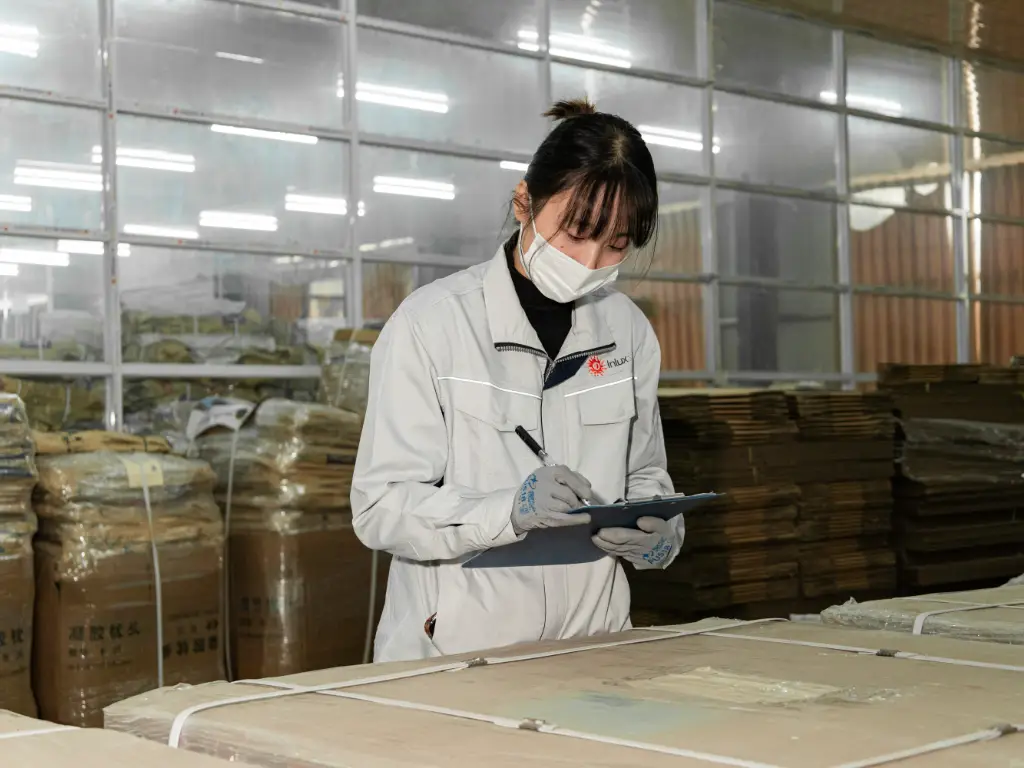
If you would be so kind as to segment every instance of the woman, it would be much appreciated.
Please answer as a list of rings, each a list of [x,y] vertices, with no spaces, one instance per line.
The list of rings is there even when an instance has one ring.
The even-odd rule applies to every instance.
[[[462,564],[484,550],[515,546],[527,536],[542,537],[540,547],[558,538],[535,529],[588,524],[585,503],[672,493],[657,402],[661,350],[650,324],[630,299],[610,288],[625,257],[651,242],[657,225],[658,195],[653,160],[638,131],[626,121],[581,101],[557,103],[546,115],[560,121],[539,148],[514,194],[513,209],[520,229],[489,262],[425,286],[404,301],[385,327],[372,353],[369,404],[353,477],[352,500],[355,532],[366,546],[393,554],[384,611],[375,642],[375,662],[409,660],[539,640],[587,636],[629,629],[630,594],[620,559],[637,568],[667,567],[677,555],[684,536],[683,520],[640,519],[639,529],[603,529],[592,540],[608,556],[583,564],[464,568]],[[559,466],[544,466],[515,430],[524,427]]]

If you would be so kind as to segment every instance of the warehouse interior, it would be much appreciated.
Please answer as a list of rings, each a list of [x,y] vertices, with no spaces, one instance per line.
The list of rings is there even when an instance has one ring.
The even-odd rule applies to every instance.
[[[0,758],[62,767],[81,729],[104,729],[94,751],[173,768],[383,765],[730,765],[751,767],[1020,766],[1024,746],[1024,516],[1024,3],[1007,0],[0,0]],[[554,101],[581,98],[636,125],[657,166],[658,237],[624,264],[617,285],[647,316],[661,346],[659,405],[669,472],[677,494],[720,494],[688,515],[682,552],[667,570],[626,570],[637,629],[582,648],[580,638],[431,663],[369,666],[392,555],[367,549],[354,533],[349,493],[368,397],[371,351],[389,317],[419,288],[490,260],[516,230],[510,200],[553,122],[542,115]],[[887,682],[877,657],[892,658],[903,675]],[[429,687],[441,668],[466,684]],[[207,713],[251,696],[235,715]]]

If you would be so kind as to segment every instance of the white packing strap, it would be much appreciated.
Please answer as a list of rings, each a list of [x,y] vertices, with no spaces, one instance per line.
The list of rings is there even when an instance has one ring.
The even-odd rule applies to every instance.
[[[222,599],[221,622],[223,629],[223,639],[225,671],[228,681],[232,680],[234,675],[231,645],[232,641],[231,625],[230,590],[230,541],[232,504],[237,446],[241,424],[233,431],[229,458],[227,487],[225,504],[224,517],[222,580]]]
[[[158,687],[163,687],[165,683],[164,666],[164,637],[162,579],[155,527],[153,517],[149,484],[146,467],[127,457],[125,460],[136,464],[139,470],[149,532],[154,574],[156,612],[157,668]]]
[[[999,608],[1009,608],[1024,607],[1024,600],[1001,603],[983,604],[965,604],[954,607],[933,610],[920,613],[915,617],[912,633],[915,635],[921,635],[927,620],[934,616],[958,612],[963,612]]]
[[[67,421],[71,411],[71,383],[65,383],[65,408],[61,422],[61,428],[67,428]]]
[[[842,764],[832,768],[873,768],[943,751],[958,747],[997,739],[1002,737],[1024,733],[1024,725],[1000,725],[992,728],[960,736],[934,742],[917,747],[890,753],[872,758]]]
[[[73,731],[79,729],[69,726],[53,726],[28,730],[0,733],[0,740],[6,740],[27,737],[46,735],[59,732],[68,731]]]
[[[295,688],[258,694],[252,694],[215,701],[209,701],[193,705],[179,712],[172,723],[168,737],[168,746],[178,748],[185,724],[192,716],[201,712],[238,704],[349,688],[425,676],[445,672],[452,672],[480,666],[493,665],[546,658],[594,650],[634,645],[704,634],[708,632],[732,629],[775,620],[740,621],[705,629],[665,633],[661,636],[648,637],[594,644],[512,657],[480,658],[364,678],[342,682]],[[260,684],[264,682],[240,680],[237,684],[255,683]]]

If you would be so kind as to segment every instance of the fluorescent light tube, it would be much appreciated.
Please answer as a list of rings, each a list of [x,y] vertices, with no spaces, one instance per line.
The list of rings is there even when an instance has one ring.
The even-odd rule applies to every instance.
[[[103,190],[102,175],[92,167],[42,161],[19,161],[14,170],[14,184],[19,185],[47,187],[83,191],[92,191],[99,192]]]
[[[10,195],[0,195],[0,210],[19,212],[32,212],[32,198],[28,196]]]
[[[242,212],[218,211],[201,211],[199,224],[201,227],[273,232],[278,230],[278,221],[276,217],[267,215]]]
[[[703,150],[703,139],[700,133],[679,130],[647,125],[638,125],[637,129],[641,132],[642,137],[647,144],[662,146],[698,152]],[[719,153],[720,147],[715,141],[712,150],[715,154]]]
[[[304,212],[318,214],[345,216],[348,212],[346,198],[334,197],[326,197],[296,194],[288,193],[285,199],[285,209],[294,212]]]
[[[897,101],[866,95],[848,93],[846,98],[847,106],[875,111],[892,116],[900,116],[903,112],[903,105]],[[828,90],[820,93],[819,98],[829,104],[835,104],[839,101],[835,91]]]
[[[628,50],[612,46],[599,39],[577,34],[565,33],[551,33],[550,38],[550,55],[580,61],[627,69],[632,67],[632,53]],[[522,50],[535,52],[540,50],[539,33],[534,30],[519,30],[518,35],[519,40],[518,47]]]
[[[82,240],[69,240],[63,239],[57,241],[57,250],[63,252],[71,254],[103,255],[105,251],[105,246],[103,242]],[[130,256],[131,250],[131,246],[127,243],[118,243],[118,254],[121,258]]]
[[[288,133],[227,125],[213,124],[210,129],[216,133],[234,135],[314,145],[318,143],[318,137],[306,134]]]
[[[455,196],[455,186],[449,183],[418,179],[382,176],[378,176],[373,178],[374,192],[381,194],[389,194],[445,200],[453,200]]]
[[[500,169],[506,170],[524,172],[529,169],[529,164],[515,161],[500,161]]]
[[[160,150],[139,149],[121,147],[117,148],[117,166],[134,167],[175,172],[192,173],[196,171],[195,156],[184,154],[172,153]],[[92,150],[92,163],[101,164],[103,159],[102,148],[95,145]]]
[[[32,58],[37,58],[40,46],[39,41],[39,32],[37,27],[0,24],[0,53],[7,53]]]
[[[122,231],[126,234],[187,240],[198,239],[199,235],[197,231],[189,229],[139,224],[125,224]]]
[[[364,102],[444,114],[449,111],[449,99],[446,93],[425,91],[401,87],[381,85],[363,82],[357,82],[356,91],[356,100]],[[337,95],[342,98],[345,92],[343,79],[339,77]]]
[[[264,59],[258,57],[254,57],[222,51],[217,51],[214,55],[218,58],[254,64],[260,64],[264,63]]]
[[[15,264],[22,264],[44,266],[68,267],[70,261],[69,254],[55,251],[46,251],[11,248],[0,248],[0,261]]]
[[[19,275],[19,268],[17,264],[5,263],[0,262],[0,276],[5,277],[15,277]]]

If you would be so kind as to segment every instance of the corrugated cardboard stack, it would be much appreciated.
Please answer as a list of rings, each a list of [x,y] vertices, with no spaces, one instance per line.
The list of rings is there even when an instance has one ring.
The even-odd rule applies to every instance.
[[[665,390],[659,395],[670,471],[677,492],[694,493],[714,490],[727,496],[694,513],[687,521],[687,534],[683,552],[666,571],[627,571],[634,586],[633,603],[638,620],[668,620],[744,605],[797,598],[800,593],[796,521],[799,490],[793,482],[794,471],[791,447],[795,444],[796,426],[789,418],[785,393],[760,390]]]
[[[32,437],[24,404],[16,395],[0,395],[0,708],[34,716],[36,709],[31,686],[31,654],[34,589],[32,538],[37,525],[30,501],[37,476]]]
[[[328,406],[273,399],[262,403],[246,426],[237,431],[207,432],[194,441],[198,455],[210,462],[218,476],[217,498],[228,515],[230,632],[233,673],[242,678],[292,673],[363,661],[369,614],[372,553],[360,544],[352,529],[349,492],[361,421],[358,415]]]
[[[80,727],[100,725],[103,706],[155,687],[163,683],[200,683],[223,678],[221,601],[223,524],[212,492],[215,478],[207,463],[165,454],[103,451],[40,457],[35,507],[40,522],[35,547],[37,583],[32,681],[43,718]]]
[[[891,395],[900,419],[897,474],[894,484],[897,547],[902,590],[911,591],[1006,580],[1024,570],[1024,369],[966,366],[889,366],[882,368],[879,387]]]
[[[920,635],[939,635],[956,639],[1024,645],[1024,583],[1017,585],[1008,585],[991,589],[944,593],[862,602],[850,601],[830,608],[820,614],[823,622],[831,625],[904,632]]]
[[[748,768],[898,765],[902,768],[990,768],[1016,765],[1024,752],[1024,676],[1019,647],[785,622],[741,625],[720,619],[687,626],[473,653],[460,657],[321,671],[279,680],[160,690],[111,706],[105,711],[105,726],[262,768],[338,768],[352,766],[451,768],[517,768],[534,765],[587,768],[741,766]],[[302,686],[318,686],[326,690],[302,693]],[[269,697],[241,702],[239,697]]]
[[[799,431],[799,442],[793,446],[796,467],[794,477],[801,489],[799,523],[801,583],[803,598],[815,599],[828,596],[881,591],[891,594],[896,586],[895,556],[891,542],[893,500],[891,482],[895,430],[891,399],[884,394],[822,391],[793,391],[787,395],[790,413]]]
[[[56,725],[0,710],[0,739],[3,745],[0,749],[4,766],[26,766],[32,768],[111,768],[117,766],[144,766],[148,768],[228,768],[228,763],[212,757],[170,748],[109,730],[83,729]]]

